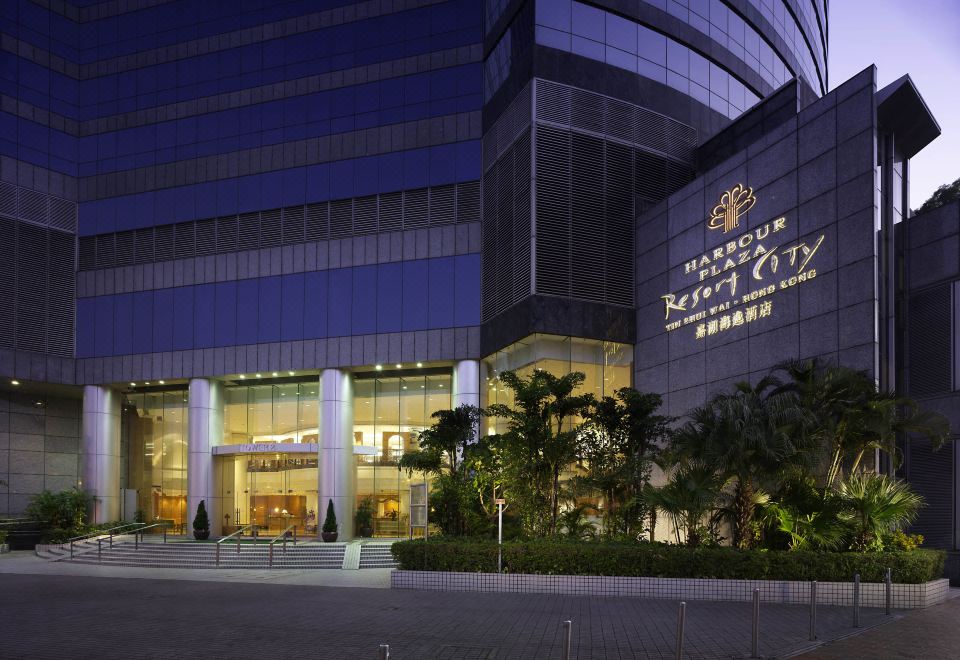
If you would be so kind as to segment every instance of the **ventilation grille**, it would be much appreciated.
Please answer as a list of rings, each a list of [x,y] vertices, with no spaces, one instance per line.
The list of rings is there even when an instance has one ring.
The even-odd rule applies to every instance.
[[[0,297],[4,302],[0,307],[0,348],[37,352],[69,357],[73,354],[75,270],[75,235],[47,226],[0,217]],[[108,248],[113,251],[113,240]]]
[[[531,96],[532,82],[526,85],[492,126],[484,135],[482,140],[483,168],[485,173],[498,160],[529,127],[531,122]]]
[[[953,501],[954,495],[953,472],[955,444],[949,443],[934,453],[929,440],[914,437],[909,439],[904,463],[905,471],[903,475],[917,494],[923,497],[925,504],[920,510],[916,519],[911,525],[909,531],[924,535],[924,545],[930,547],[953,548]]]
[[[79,238],[79,269],[86,270],[191,257],[315,241],[460,223],[480,221],[480,182],[458,184],[411,190],[244,214]]]
[[[38,225],[45,226],[70,232],[76,232],[77,222],[77,204],[71,201],[25,188],[9,183],[0,183],[0,215]]]
[[[506,152],[485,175],[483,191],[484,200],[483,207],[482,298],[482,317],[486,320],[495,316],[530,294],[531,234],[530,198],[531,166],[531,135],[528,129]]]
[[[696,129],[683,123],[645,108],[581,89],[545,80],[535,79],[535,96],[536,120],[562,127],[597,134],[689,164],[694,162],[698,136]]]
[[[951,285],[945,284],[917,293],[909,298],[908,314],[909,346],[908,351],[909,367],[908,388],[910,396],[922,396],[946,392],[952,390],[952,320]]]

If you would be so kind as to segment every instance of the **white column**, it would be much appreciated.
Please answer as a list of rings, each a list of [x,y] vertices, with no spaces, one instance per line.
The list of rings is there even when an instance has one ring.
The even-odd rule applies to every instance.
[[[318,531],[322,526],[326,514],[328,501],[332,500],[339,527],[339,540],[348,540],[354,537],[354,510],[356,486],[356,464],[353,453],[353,385],[351,373],[338,369],[326,369],[321,372],[319,382],[319,416]]]
[[[100,523],[118,520],[120,516],[120,452],[121,420],[121,394],[108,387],[96,386],[85,386],[83,391],[82,420],[83,433],[81,450],[82,478],[81,486],[95,497],[91,522]]]
[[[452,406],[455,408],[461,405],[471,405],[480,408],[480,363],[476,360],[463,360],[456,363],[454,367],[452,384],[453,392]]]
[[[189,381],[188,408],[187,520],[186,535],[192,534],[192,523],[200,501],[204,501],[210,522],[211,535],[220,535],[222,528],[221,494],[217,492],[212,448],[222,443],[223,431],[224,399],[222,382],[210,379],[195,378]]]

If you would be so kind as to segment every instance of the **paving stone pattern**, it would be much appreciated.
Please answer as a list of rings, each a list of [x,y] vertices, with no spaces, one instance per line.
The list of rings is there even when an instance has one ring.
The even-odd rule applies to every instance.
[[[603,597],[437,592],[199,581],[0,574],[0,620],[8,634],[0,635],[0,658],[243,658],[284,657],[336,659],[376,658],[379,643],[390,644],[391,660],[443,658],[447,660],[561,658],[562,620],[573,620],[573,657],[582,660],[597,658],[673,658],[677,604],[669,601]],[[751,603],[693,602],[687,604],[685,658],[746,658],[750,650]],[[784,657],[810,647],[807,638],[807,607],[765,604],[761,612],[761,656]],[[820,638],[829,639],[852,633],[850,608],[821,607],[818,614]],[[890,620],[879,610],[864,610],[861,617],[865,628]]]

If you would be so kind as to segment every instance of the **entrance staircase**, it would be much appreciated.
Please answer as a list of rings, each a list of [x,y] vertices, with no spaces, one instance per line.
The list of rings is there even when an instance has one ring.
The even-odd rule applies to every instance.
[[[354,553],[347,553],[347,543],[288,542],[285,551],[281,543],[273,544],[272,560],[268,542],[253,543],[248,541],[241,542],[238,553],[236,543],[227,541],[219,546],[219,564],[216,543],[172,539],[165,543],[160,540],[146,537],[138,542],[131,536],[114,536],[111,544],[106,537],[99,539],[93,538],[73,543],[72,553],[69,544],[36,546],[36,555],[50,561],[107,566],[196,569],[295,569],[394,568],[396,564],[390,551],[391,542],[365,542],[359,545],[359,566]]]

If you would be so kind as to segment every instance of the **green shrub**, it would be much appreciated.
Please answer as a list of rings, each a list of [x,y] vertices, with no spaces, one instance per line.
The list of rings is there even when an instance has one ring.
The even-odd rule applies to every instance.
[[[0,530],[0,545],[5,544],[8,536],[8,532],[4,530]]]
[[[803,581],[850,581],[856,571],[864,582],[882,582],[887,567],[892,568],[894,582],[902,583],[921,583],[942,577],[945,553],[938,550],[915,550],[910,552],[868,553],[795,551],[791,552],[744,550],[726,547],[692,548],[659,544],[568,543],[539,541],[531,542],[505,543],[503,547],[503,570],[508,573],[566,575],[642,576],[676,578],[756,579]],[[488,542],[435,540],[394,542],[391,550],[401,569],[410,570],[471,572],[496,572],[497,544]]]
[[[338,531],[338,525],[332,501],[332,499],[329,499],[325,519],[322,526],[322,532],[329,533],[334,533]]]

